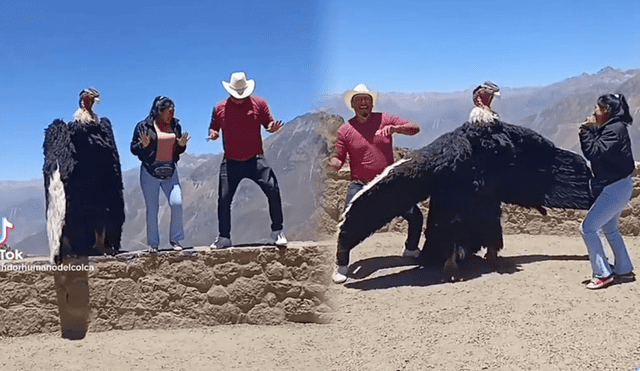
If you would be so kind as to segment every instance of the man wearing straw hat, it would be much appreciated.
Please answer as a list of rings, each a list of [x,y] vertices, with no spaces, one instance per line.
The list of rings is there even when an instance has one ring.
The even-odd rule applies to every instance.
[[[213,140],[218,139],[222,130],[224,154],[220,169],[219,179],[218,202],[219,235],[210,247],[219,249],[231,246],[231,205],[233,197],[241,180],[247,178],[255,182],[267,196],[271,221],[271,236],[277,247],[286,247],[287,240],[283,232],[283,217],[280,193],[276,176],[264,157],[260,127],[264,126],[269,133],[277,132],[283,125],[282,121],[274,120],[264,99],[251,95],[255,88],[255,81],[247,78],[245,72],[233,72],[229,82],[222,81],[223,88],[231,95],[214,108],[209,128],[209,138]]]
[[[344,93],[345,104],[355,112],[355,116],[339,128],[335,155],[329,164],[337,172],[349,156],[351,177],[344,209],[348,208],[355,195],[386,168],[394,162],[392,134],[416,135],[420,129],[417,125],[408,121],[386,113],[372,112],[378,96],[377,92],[371,91],[363,84],[359,84],[355,88]],[[424,217],[416,204],[402,216],[409,222],[408,236],[402,256],[416,258],[421,254],[418,246]],[[349,258],[349,251],[339,251],[337,253],[337,262],[333,277],[334,283],[343,283],[347,277]]]

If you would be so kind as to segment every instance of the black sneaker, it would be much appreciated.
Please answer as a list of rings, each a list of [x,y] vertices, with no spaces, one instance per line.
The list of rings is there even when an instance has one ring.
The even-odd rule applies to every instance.
[[[614,279],[618,282],[623,283],[634,282],[636,279],[634,272],[628,272],[630,273],[622,274],[614,274]]]
[[[610,264],[610,268],[613,273],[613,274],[615,281],[619,283],[623,283],[634,282],[636,279],[635,275],[633,271],[623,274],[619,274],[615,273],[614,268],[614,266]]]

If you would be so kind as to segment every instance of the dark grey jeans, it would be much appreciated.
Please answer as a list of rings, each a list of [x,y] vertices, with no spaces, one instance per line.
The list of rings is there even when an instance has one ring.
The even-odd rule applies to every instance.
[[[255,182],[261,189],[267,197],[269,206],[269,212],[272,223],[271,226],[272,231],[283,230],[283,218],[281,198],[277,180],[275,174],[268,164],[264,156],[261,154],[250,159],[243,161],[232,160],[224,158],[221,164],[219,178],[218,207],[219,235],[222,237],[230,238],[231,226],[231,205],[233,197],[241,180],[247,178]]]

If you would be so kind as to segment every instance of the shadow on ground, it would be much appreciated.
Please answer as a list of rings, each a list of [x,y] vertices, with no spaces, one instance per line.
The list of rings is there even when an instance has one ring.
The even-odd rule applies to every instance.
[[[345,287],[363,290],[372,290],[406,286],[427,286],[450,282],[444,273],[442,266],[419,266],[414,259],[397,256],[383,256],[370,258],[357,261],[350,265],[348,275],[350,279],[345,285]],[[475,255],[460,263],[459,267],[465,281],[478,278],[488,273],[511,274],[519,272],[522,265],[545,261],[588,261],[588,255],[554,255],[535,254],[517,256],[501,257],[494,263]],[[414,267],[385,275],[371,276],[381,270],[413,266]]]

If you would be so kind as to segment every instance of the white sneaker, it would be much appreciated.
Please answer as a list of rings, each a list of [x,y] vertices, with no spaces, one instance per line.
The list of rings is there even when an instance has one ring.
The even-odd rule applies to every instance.
[[[407,257],[411,258],[416,259],[419,257],[420,253],[420,249],[410,250],[406,249],[406,247],[405,247],[402,254],[403,257]]]
[[[232,243],[230,238],[223,237],[219,236],[220,237],[217,237],[213,244],[210,245],[210,248],[219,249],[223,249],[232,246]]]
[[[271,233],[271,237],[275,243],[276,246],[281,247],[286,247],[288,242],[282,230],[277,230],[279,231],[274,231]]]
[[[342,266],[336,265],[335,268],[332,278],[333,282],[337,284],[343,283],[347,280],[348,266]]]

